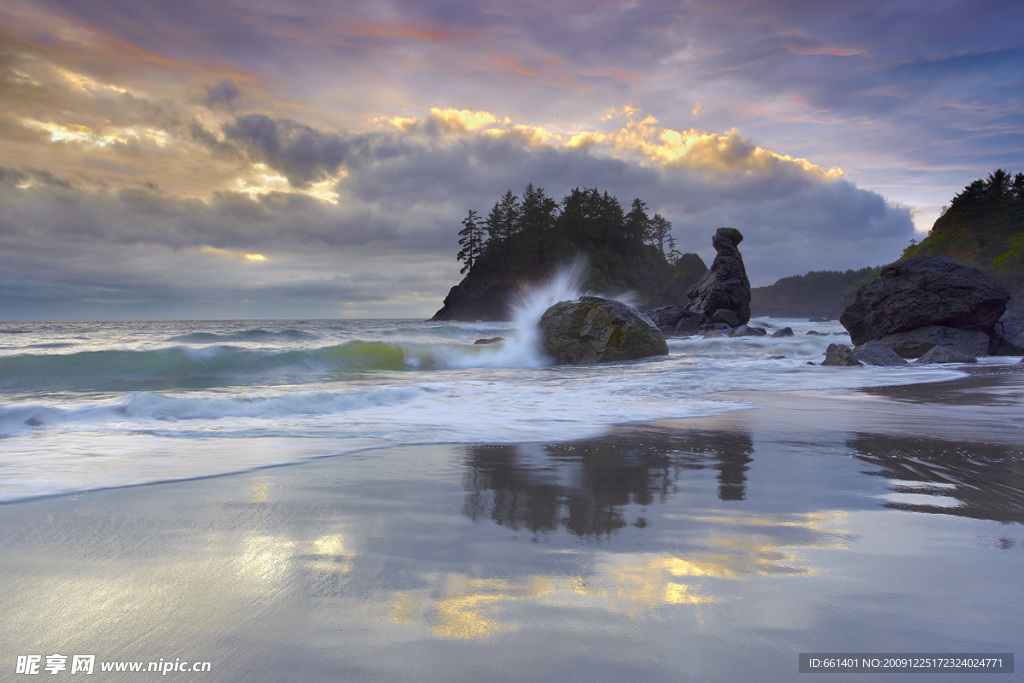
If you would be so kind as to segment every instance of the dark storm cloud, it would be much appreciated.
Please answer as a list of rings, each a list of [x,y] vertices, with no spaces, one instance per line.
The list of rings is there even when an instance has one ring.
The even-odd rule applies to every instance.
[[[275,120],[263,114],[249,114],[235,119],[233,123],[224,127],[227,138],[247,143],[257,156],[285,175],[295,187],[305,187],[336,172],[345,159],[350,147],[350,141],[337,134],[320,132],[310,127],[287,119]]]

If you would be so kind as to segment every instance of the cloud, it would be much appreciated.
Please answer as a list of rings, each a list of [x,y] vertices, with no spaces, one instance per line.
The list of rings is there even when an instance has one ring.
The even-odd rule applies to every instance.
[[[1012,3],[954,1],[929,10],[888,3],[814,5],[803,2],[615,0],[507,3],[452,0],[353,2],[326,9],[318,3],[140,3],[127,13],[116,0],[10,0],[0,8],[0,198],[3,202],[0,264],[9,287],[31,281],[33,301],[115,301],[147,296],[167,307],[171,291],[195,300],[204,289],[240,299],[284,301],[272,291],[310,292],[309,306],[327,306],[345,291],[359,304],[377,287],[375,304],[358,310],[412,305],[382,274],[389,258],[421,281],[412,286],[438,300],[457,277],[455,234],[468,208],[485,213],[501,193],[535,183],[557,199],[576,186],[599,187],[627,202],[638,196],[673,222],[681,248],[711,256],[710,236],[720,224],[744,231],[743,251],[753,278],[761,283],[811,269],[857,267],[891,261],[913,236],[911,213],[924,228],[955,191],[995,168],[1019,165],[1024,123],[1018,13]],[[266,262],[245,261],[243,254],[263,254]]]
[[[214,86],[208,88],[206,97],[204,103],[211,107],[218,106],[224,106],[231,108],[233,104],[240,96],[240,92],[236,84],[231,79],[223,79]]]
[[[316,181],[323,180],[336,173],[348,154],[351,141],[336,133],[325,133],[288,119],[275,120],[263,114],[249,114],[237,118],[223,129],[227,138],[245,143],[255,155],[286,175],[289,181],[297,187],[304,188]]]
[[[305,314],[337,315],[338,301],[361,301],[360,309],[428,317],[458,276],[454,257],[459,221],[471,207],[484,214],[507,188],[517,193],[530,181],[558,199],[577,186],[605,189],[627,203],[636,196],[673,222],[681,249],[711,257],[710,236],[723,224],[745,233],[744,256],[756,285],[812,269],[862,267],[892,260],[913,234],[909,213],[807,161],[769,152],[732,131],[718,135],[692,131],[674,136],[634,109],[626,122],[614,117],[585,145],[548,131],[538,132],[502,116],[468,110],[440,109],[361,133],[323,130],[291,120],[259,114],[238,115],[225,126],[225,144],[240,144],[250,156],[249,178],[264,164],[264,185],[217,191],[202,197],[184,197],[136,184],[119,188],[76,185],[41,169],[2,169],[0,199],[8,209],[0,219],[0,264],[9,301],[104,307],[168,307],[171,301],[194,300],[222,316],[232,300],[263,307],[264,315],[298,310],[283,303],[303,291]],[[333,202],[309,194],[311,187],[325,179],[332,183]],[[428,293],[410,303],[409,291]]]

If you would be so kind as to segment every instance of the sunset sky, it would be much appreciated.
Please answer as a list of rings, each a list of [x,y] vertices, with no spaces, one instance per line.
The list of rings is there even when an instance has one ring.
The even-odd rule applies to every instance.
[[[502,193],[533,183],[558,200],[574,187],[596,187],[617,196],[626,207],[637,196],[672,222],[680,251],[696,251],[710,264],[712,233],[722,225],[744,233],[741,249],[754,286],[811,270],[856,268],[892,262],[912,238],[920,239],[955,192],[998,167],[1024,172],[1024,4],[1004,1],[878,2],[591,0],[558,1],[376,0],[369,2],[258,0],[0,0],[0,319],[161,318],[430,317],[459,276],[456,233],[469,208],[485,214]]]

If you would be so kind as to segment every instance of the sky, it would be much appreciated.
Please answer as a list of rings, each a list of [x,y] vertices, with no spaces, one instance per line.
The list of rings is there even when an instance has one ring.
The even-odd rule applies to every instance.
[[[0,319],[321,318],[428,318],[459,279],[457,233],[469,209],[484,215],[507,189],[519,195],[529,182],[559,200],[575,187],[606,190],[627,207],[637,196],[670,221],[681,252],[696,252],[710,265],[714,230],[727,225],[744,233],[741,250],[753,286],[813,270],[842,270],[890,263],[913,239],[920,240],[955,193],[997,168],[1024,172],[1024,4],[1002,0],[873,1],[653,0],[383,0],[342,2],[323,0],[0,0]]]

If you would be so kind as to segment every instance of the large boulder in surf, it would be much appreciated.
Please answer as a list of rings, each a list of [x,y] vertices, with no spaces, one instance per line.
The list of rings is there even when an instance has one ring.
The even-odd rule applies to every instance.
[[[943,256],[918,256],[888,265],[881,270],[878,278],[860,288],[853,303],[840,315],[840,321],[848,331],[854,344],[859,345],[871,340],[883,340],[887,336],[928,327],[940,327],[984,332],[988,337],[1005,310],[1010,294],[998,280],[980,269]]]
[[[747,323],[750,318],[750,308],[751,292],[749,283],[738,247],[744,236],[736,229],[724,227],[717,230],[712,240],[716,252],[716,256],[709,270],[688,294],[690,301],[688,310],[704,314],[711,320],[716,321],[720,319],[727,322],[734,327]]]
[[[538,324],[541,331],[544,351],[559,364],[586,364],[627,360],[668,354],[668,347],[664,335],[650,319],[623,303],[598,297],[586,296],[576,301],[559,302],[547,309]]]

